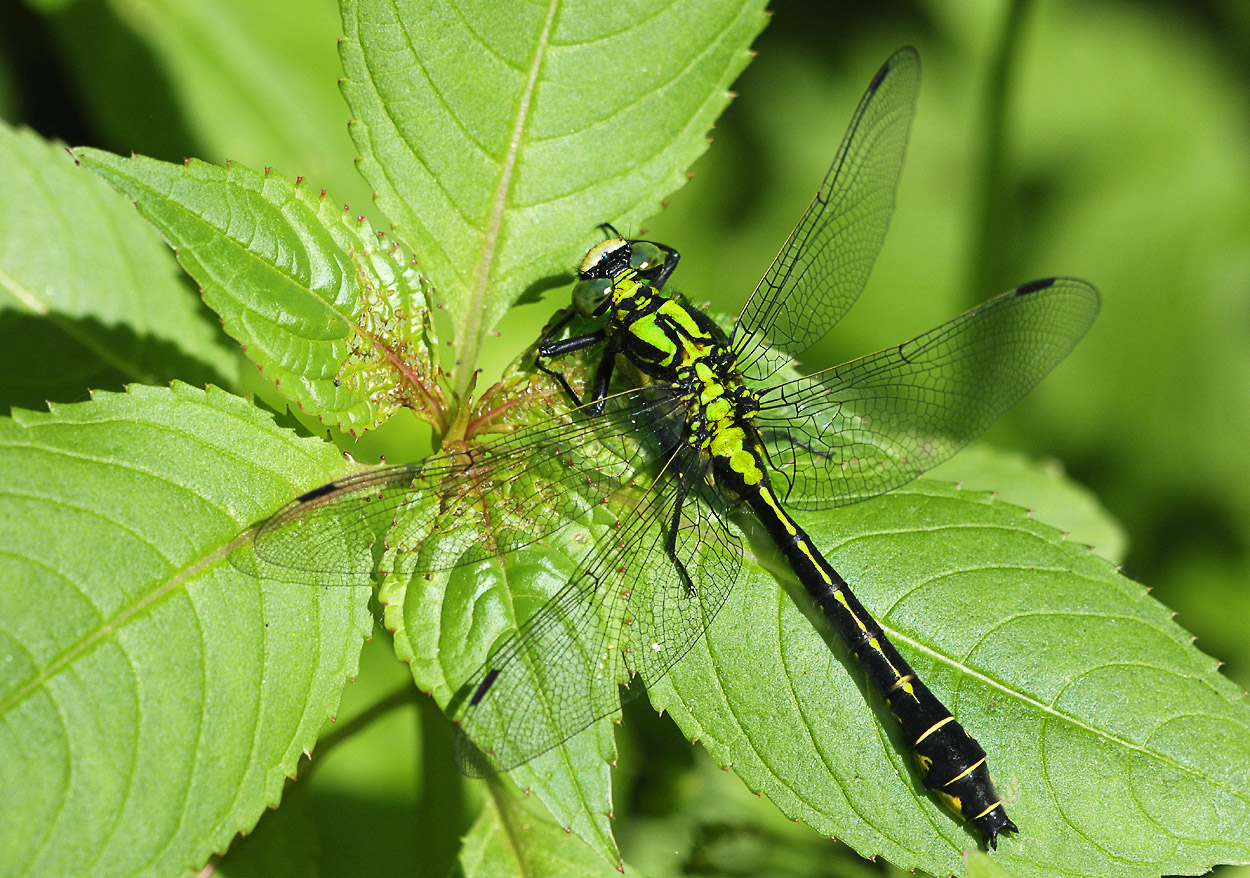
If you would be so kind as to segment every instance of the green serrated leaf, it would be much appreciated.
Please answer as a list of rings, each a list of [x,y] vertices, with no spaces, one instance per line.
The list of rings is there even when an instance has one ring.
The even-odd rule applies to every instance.
[[[509,876],[536,878],[543,876],[619,876],[624,870],[601,860],[584,846],[571,839],[561,827],[527,809],[520,800],[508,795],[495,795],[488,797],[472,829],[464,839],[460,857],[451,875],[466,878],[505,878]],[[640,875],[636,869],[629,868],[629,875]]]
[[[659,209],[663,197],[684,183],[687,167],[707,148],[706,132],[729,100],[728,85],[750,60],[747,47],[766,22],[760,0],[658,0],[625,4],[599,0],[531,5],[463,3],[452,0],[347,0],[343,4],[343,89],[354,116],[351,131],[361,157],[359,165],[400,237],[413,250],[451,315],[462,366],[455,388],[462,393],[476,364],[481,337],[532,284],[569,273],[603,221],[631,230]]]
[[[197,302],[157,238],[121,197],[90,175],[76,169],[63,147],[0,123],[0,277],[0,406],[41,407],[46,400],[69,401],[88,398],[88,389],[119,389],[127,382],[162,383],[178,377],[193,383],[219,381],[235,372],[233,355],[220,341],[209,315]]]
[[[264,165],[316,180],[359,210],[369,207],[369,190],[351,166],[353,150],[345,125],[348,116],[335,82],[341,74],[336,48],[340,22],[335,0],[267,0],[262,5],[244,0],[164,0],[157,2],[47,0],[44,24],[59,45],[63,73],[78,90],[74,109],[86,115],[99,145],[175,160],[192,155],[218,164],[231,160],[258,167]],[[56,8],[72,5],[72,12]]]
[[[1027,508],[1040,520],[1065,531],[1072,540],[1089,545],[1101,556],[1117,563],[1122,561],[1127,550],[1127,536],[1124,529],[1099,502],[1091,491],[1067,477],[1057,462],[1039,465],[1021,454],[1005,452],[975,444],[927,474],[931,478],[959,483],[965,490],[992,490],[1003,500]]]
[[[432,332],[423,282],[394,244],[386,244],[365,219],[346,213],[300,179],[293,183],[277,173],[258,174],[235,163],[222,168],[195,161],[178,166],[143,157],[123,158],[91,148],[77,151],[81,161],[129,196],[176,250],[181,264],[202,285],[205,301],[220,314],[225,328],[289,399],[324,420],[350,431],[374,428],[400,407],[410,408],[441,430],[446,428],[444,402],[432,356]]]
[[[98,394],[91,402],[54,407],[50,413],[19,412],[0,422],[0,520],[5,521],[0,600],[0,793],[7,817],[0,824],[0,874],[101,875],[173,874],[200,867],[273,804],[337,704],[343,680],[354,673],[359,648],[371,621],[360,589],[321,590],[249,581],[220,557],[241,529],[292,494],[343,469],[340,455],[327,443],[295,438],[247,402],[214,388],[204,391],[177,384],[170,388],[132,387],[127,394]]]
[[[1015,875],[1152,875],[1197,872],[1250,854],[1250,707],[1163,607],[1102,559],[1013,506],[939,482],[924,480],[878,499],[810,518],[804,524],[899,648],[989,753],[991,770],[1021,834],[1001,840],[995,859]],[[829,647],[806,615],[807,598],[792,598],[760,570],[741,580],[707,636],[651,694],[654,706],[672,713],[683,730],[788,814],[871,855],[936,874],[959,872],[961,849],[976,846],[974,836],[924,791],[883,704],[870,694],[840,645]]]

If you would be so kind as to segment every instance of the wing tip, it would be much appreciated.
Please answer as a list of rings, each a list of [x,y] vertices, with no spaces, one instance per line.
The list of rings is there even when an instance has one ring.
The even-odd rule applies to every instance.
[[[911,65],[918,65],[919,57],[917,50],[909,45],[905,45],[894,53],[881,67],[877,72],[869,86],[866,94],[870,95],[876,92],[889,74],[900,66]]]

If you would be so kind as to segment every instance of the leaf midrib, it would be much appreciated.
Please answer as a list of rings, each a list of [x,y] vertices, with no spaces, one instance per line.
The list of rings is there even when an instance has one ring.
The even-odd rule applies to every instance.
[[[499,237],[505,214],[516,164],[521,150],[522,138],[530,120],[534,93],[550,41],[561,0],[549,0],[546,16],[532,55],[525,85],[519,100],[483,235],[475,276],[467,297],[463,323],[457,327],[457,341],[465,352],[454,385],[456,398],[466,400],[472,378],[476,371],[482,340],[482,320],[485,314],[485,302],[494,270]]]
[[[994,677],[982,673],[951,655],[939,652],[924,643],[909,636],[900,629],[878,620],[887,636],[897,644],[904,644],[916,654],[927,656],[932,661],[997,691],[1045,716],[1064,722],[1101,740],[1160,762],[1181,772],[1201,779],[1214,786],[1223,788],[1245,801],[1250,802],[1250,798],[1229,785],[1226,778],[1219,778],[1179,761],[1158,749],[1139,744],[1082,720],[1070,712],[1060,710],[1052,705],[1009,687]],[[993,631],[1010,622],[1023,618],[1033,618],[1040,614],[1017,614],[1001,620],[981,634],[978,645]],[[1149,625],[1143,620],[1136,617],[1110,613],[1083,613],[1079,615],[1118,619]],[[1176,674],[1174,669],[1151,666],[1153,670]],[[1065,568],[1054,567],[1051,572],[1073,573]],[[1043,615],[1058,615],[1054,610]],[[1049,568],[1034,567],[1035,571]]]

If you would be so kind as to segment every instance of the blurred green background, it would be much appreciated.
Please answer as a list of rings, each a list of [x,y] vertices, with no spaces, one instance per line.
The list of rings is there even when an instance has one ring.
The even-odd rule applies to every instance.
[[[925,65],[920,102],[892,230],[865,297],[809,363],[833,362],[904,340],[1009,287],[1048,274],[1078,275],[1096,284],[1105,299],[1101,319],[1073,356],[985,440],[1057,462],[1094,492],[1128,531],[1125,573],[1150,587],[1242,687],[1250,685],[1250,227],[1250,5],[1239,0],[1007,2],[1000,0],[855,4],[778,1],[755,60],[735,86],[739,96],[713,132],[716,143],[647,231],[684,254],[672,286],[731,315],[754,286],[823,175],[859,96],[880,63],[901,44],[915,44]],[[370,212],[369,190],[354,173],[345,106],[336,89],[338,18],[333,0],[1,0],[0,5],[0,116],[54,139],[175,160],[192,156],[301,174],[359,212]],[[785,822],[709,766],[665,720],[634,704],[623,738],[646,737],[647,770],[625,751],[617,828],[628,860],[652,874],[854,874],[886,868],[831,858],[829,844]],[[445,871],[473,809],[448,814],[445,796],[451,736],[425,703],[392,714],[319,760],[313,783],[298,787],[321,840],[321,873]],[[359,684],[346,695],[343,718],[406,679],[387,655],[384,634],[369,647]],[[488,350],[495,369],[529,342],[565,292],[511,315]]]

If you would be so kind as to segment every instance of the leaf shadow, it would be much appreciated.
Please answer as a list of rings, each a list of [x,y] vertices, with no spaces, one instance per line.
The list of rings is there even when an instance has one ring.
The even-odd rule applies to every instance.
[[[543,277],[533,282],[525,288],[512,304],[516,306],[541,302],[546,292],[567,286],[573,281],[574,272],[570,271]]]
[[[83,106],[94,115],[91,121],[96,143],[126,153],[134,151],[173,162],[204,153],[203,143],[194,135],[164,65],[152,51],[151,35],[139,35],[116,11],[116,6],[106,0],[81,0],[49,16],[65,57],[74,59],[73,71],[78,89],[88,96]]]
[[[43,316],[0,310],[0,407],[42,410],[48,402],[65,403],[89,400],[92,390],[121,391],[130,383],[163,385],[177,379],[198,387],[210,383],[228,387],[236,382],[166,339],[137,334],[129,325],[109,326],[93,317]]]

